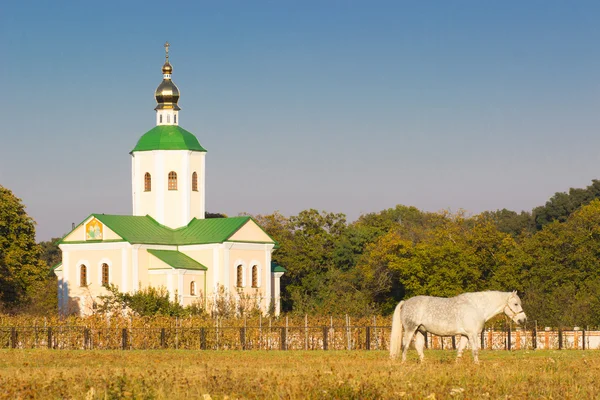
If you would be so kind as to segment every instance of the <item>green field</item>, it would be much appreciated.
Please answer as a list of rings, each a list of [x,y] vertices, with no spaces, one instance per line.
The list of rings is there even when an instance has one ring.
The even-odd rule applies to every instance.
[[[525,398],[583,399],[600,398],[600,351],[481,351],[481,365],[473,365],[469,353],[457,364],[454,351],[426,351],[426,363],[418,364],[414,350],[410,352],[410,358],[405,365],[389,361],[387,353],[382,351],[188,351],[167,350],[147,351],[67,351],[45,350],[0,350],[0,398],[81,399],[187,399],[258,398],[323,399],[426,398],[430,399]]]

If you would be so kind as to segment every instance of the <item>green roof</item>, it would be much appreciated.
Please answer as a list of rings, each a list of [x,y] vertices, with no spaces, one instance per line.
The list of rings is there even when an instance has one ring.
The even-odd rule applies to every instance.
[[[194,218],[188,225],[177,229],[173,229],[160,224],[150,216],[130,216],[99,214],[90,214],[126,241],[133,244],[181,245],[224,243],[252,218],[248,216],[224,218],[198,219]],[[77,243],[79,242],[67,241],[63,238],[59,243]],[[273,240],[265,243],[277,243]]]
[[[273,261],[271,263],[271,272],[287,272],[287,270],[285,268]]]
[[[203,152],[207,152],[200,144],[197,138],[190,132],[176,125],[158,125],[146,133],[140,138],[132,152],[140,151],[163,150],[189,150]]]
[[[207,267],[200,263],[194,260],[188,256],[178,251],[166,250],[159,250],[147,249],[148,252],[175,269],[198,270],[206,271]]]

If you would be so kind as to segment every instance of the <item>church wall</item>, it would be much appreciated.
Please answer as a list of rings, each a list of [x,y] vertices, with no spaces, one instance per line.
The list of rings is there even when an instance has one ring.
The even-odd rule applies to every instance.
[[[264,249],[238,249],[232,248],[230,251],[229,282],[229,290],[252,296],[258,295],[262,297],[261,304],[264,310],[268,306],[270,299],[270,250]],[[237,266],[242,264],[243,272],[243,289],[237,288]],[[258,288],[252,288],[252,266],[258,265]]]
[[[122,267],[123,253],[127,258],[128,249],[124,248],[118,249],[106,249],[105,244],[102,249],[94,250],[74,250],[63,252],[63,259],[68,260],[68,265],[63,264],[63,278],[68,286],[68,295],[73,303],[78,304],[79,311],[83,313],[91,313],[93,301],[96,301],[98,296],[107,294],[108,292],[102,285],[102,274],[101,267],[103,263],[109,264],[109,283],[122,287],[122,275],[121,271]],[[85,265],[87,270],[86,278],[87,282],[87,287],[80,286],[80,277],[81,265]]]
[[[220,280],[219,275],[220,270],[219,266],[223,259],[223,252],[222,245],[203,245],[199,246],[180,246],[178,250],[187,255],[208,268],[203,277],[201,285],[197,288],[204,293],[206,288],[206,295],[208,299],[211,299],[214,294],[214,290]],[[204,280],[206,278],[206,285],[205,287]]]
[[[204,300],[203,296],[204,292],[204,282],[205,276],[204,272],[200,271],[186,271],[183,277],[183,291],[182,296],[183,302],[182,306],[187,306]],[[195,283],[195,295],[191,295],[190,291],[191,289],[191,283],[193,280]]]
[[[160,184],[164,186],[165,193],[164,200],[164,224],[173,228],[177,228],[188,224],[190,220],[189,207],[191,191],[191,174],[189,162],[190,151],[180,150],[182,151],[171,151],[163,151],[164,166],[163,169],[164,175]],[[168,174],[172,171],[177,174],[177,190],[168,190]]]
[[[233,235],[228,239],[233,241],[266,242],[271,242],[272,240],[257,224],[252,221],[249,221],[239,230]]]
[[[159,175],[156,171],[156,163],[153,151],[135,152],[132,162],[133,164],[133,183],[132,183],[134,194],[134,206],[133,215],[140,215],[138,216],[150,215],[157,220],[156,205],[157,193],[159,190]],[[151,191],[145,192],[145,185],[144,181],[145,173],[150,173],[151,177]]]
[[[149,280],[148,280],[150,285],[156,288],[163,287],[173,294],[176,287],[173,282],[172,273],[173,268],[164,262],[146,252],[148,256],[148,260],[147,265]]]
[[[84,223],[77,227],[65,237],[62,240],[66,242],[71,241],[86,241],[86,224],[91,221],[93,217],[90,218],[86,219]],[[102,240],[118,240],[123,239],[113,231],[106,226],[102,224]]]
[[[192,218],[203,219],[205,215],[205,194],[204,190],[205,184],[205,153],[201,152],[192,152],[190,156],[190,174],[197,172],[197,191],[191,191],[190,202],[190,219]]]
[[[134,282],[136,286],[135,287],[136,289],[149,287],[150,281],[150,275],[148,274],[150,254],[148,253],[146,249],[139,249],[133,250],[137,252],[138,272],[137,282]]]

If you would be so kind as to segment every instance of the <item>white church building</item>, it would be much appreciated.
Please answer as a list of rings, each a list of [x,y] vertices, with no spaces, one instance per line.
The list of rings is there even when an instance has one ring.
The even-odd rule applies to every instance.
[[[76,312],[84,315],[92,313],[99,296],[108,293],[106,287],[114,284],[123,292],[132,292],[149,287],[163,287],[169,292],[170,298],[184,306],[199,302],[208,309],[220,294],[226,293],[234,298],[253,299],[263,312],[273,311],[278,315],[280,310],[280,279],[286,269],[272,262],[271,255],[278,244],[249,216],[205,219],[205,150],[194,135],[179,126],[179,90],[172,80],[172,67],[169,61],[169,44],[165,43],[166,60],[162,68],[163,79],[156,91],[156,126],[141,136],[131,153],[131,168],[133,215],[91,214],[60,240],[63,261],[53,269],[58,278],[59,311],[64,314]]]

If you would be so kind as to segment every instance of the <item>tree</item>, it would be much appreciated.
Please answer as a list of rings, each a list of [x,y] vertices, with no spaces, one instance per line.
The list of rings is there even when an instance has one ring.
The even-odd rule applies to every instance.
[[[60,249],[57,244],[60,238],[53,238],[48,241],[43,241],[39,243],[41,249],[41,253],[40,258],[45,261],[48,266],[52,267],[61,262],[62,258],[62,253]],[[53,274],[50,270],[48,271]]]
[[[521,233],[534,232],[536,229],[535,221],[531,213],[524,211],[518,214],[514,211],[503,209],[502,210],[490,211],[486,211],[480,214],[482,217],[487,218],[494,222],[499,231],[510,234],[514,237],[518,237]]]
[[[535,218],[536,228],[539,230],[544,226],[556,220],[564,223],[571,214],[582,206],[588,204],[594,199],[600,198],[600,181],[594,179],[591,184],[584,189],[570,188],[569,193],[561,192],[557,192],[553,197],[548,200],[544,206],[537,207],[532,211]]]
[[[542,230],[523,242],[524,254],[522,263],[525,270],[525,304],[531,319],[537,320],[539,324],[572,326],[576,324],[600,325],[600,271],[597,266],[600,255],[600,200],[596,199],[578,210],[562,223],[557,220],[544,226]]]
[[[10,309],[25,304],[30,300],[34,286],[44,281],[48,274],[48,268],[45,262],[40,259],[41,250],[35,241],[35,223],[32,218],[28,216],[22,203],[9,189],[0,186],[0,302],[5,307]]]

